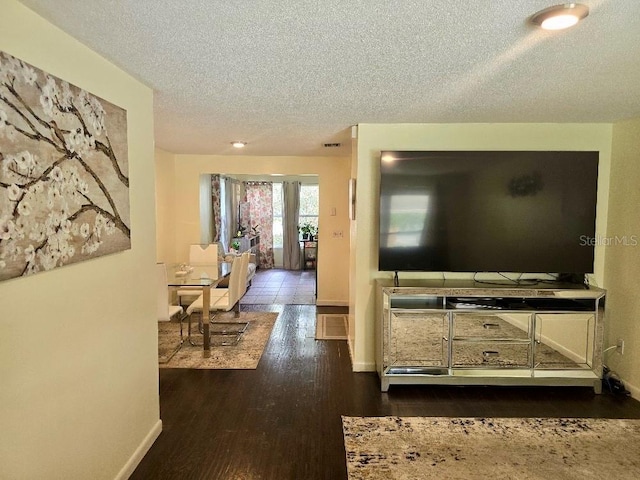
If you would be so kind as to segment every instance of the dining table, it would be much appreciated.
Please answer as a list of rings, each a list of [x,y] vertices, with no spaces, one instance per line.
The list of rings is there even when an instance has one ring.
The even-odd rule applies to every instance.
[[[221,280],[228,276],[231,271],[231,263],[227,262],[219,262],[217,263],[206,263],[176,264],[167,269],[168,287],[173,288],[196,288],[201,290],[203,295],[203,309],[202,314],[203,322],[203,353],[204,357],[210,357],[211,354],[210,349],[211,344],[210,339],[210,325],[209,318],[210,314],[211,288],[215,288]]]

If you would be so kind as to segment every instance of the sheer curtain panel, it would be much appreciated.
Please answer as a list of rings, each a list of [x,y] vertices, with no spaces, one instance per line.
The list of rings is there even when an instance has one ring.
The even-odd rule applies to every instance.
[[[283,265],[285,269],[292,270],[300,270],[302,266],[298,229],[299,217],[300,182],[291,182],[285,181],[283,184],[284,208],[283,215]]]

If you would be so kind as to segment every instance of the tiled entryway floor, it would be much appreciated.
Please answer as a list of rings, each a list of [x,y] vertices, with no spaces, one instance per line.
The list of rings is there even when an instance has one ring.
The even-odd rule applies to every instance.
[[[241,300],[240,304],[294,304],[315,305],[316,272],[308,270],[306,271],[295,271],[276,269],[259,269],[253,279],[251,286]]]

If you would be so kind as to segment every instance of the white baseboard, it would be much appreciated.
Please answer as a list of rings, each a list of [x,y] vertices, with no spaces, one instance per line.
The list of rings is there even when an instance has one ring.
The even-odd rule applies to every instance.
[[[316,306],[348,306],[348,302],[335,300],[323,300],[317,299],[316,302]]]
[[[350,361],[352,365],[352,371],[353,369],[354,360],[353,347],[353,339],[352,337],[348,335],[347,341],[348,345],[348,349],[349,353]]]
[[[146,436],[120,471],[115,478],[115,480],[126,480],[131,476],[134,471],[160,434],[162,430],[162,422],[159,418],[157,422]]]
[[[625,380],[623,378],[622,381],[626,389],[630,391],[632,398],[637,399],[635,400],[640,400],[640,388],[631,384]]]
[[[375,362],[353,362],[352,364],[352,368],[354,372],[374,372],[376,371],[376,367]]]
[[[352,339],[350,336],[347,340],[349,353],[352,366],[352,372],[373,372],[377,371],[375,362],[354,362],[353,349]]]

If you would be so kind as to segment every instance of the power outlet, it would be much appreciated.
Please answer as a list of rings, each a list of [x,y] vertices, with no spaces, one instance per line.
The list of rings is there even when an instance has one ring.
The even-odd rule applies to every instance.
[[[616,351],[621,355],[625,354],[624,353],[624,340],[620,338],[617,340],[616,347]]]

